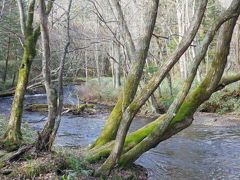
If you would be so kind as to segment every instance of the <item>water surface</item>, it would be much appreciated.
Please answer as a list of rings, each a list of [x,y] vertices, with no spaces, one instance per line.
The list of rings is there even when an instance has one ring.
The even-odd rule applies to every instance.
[[[154,180],[214,180],[221,180],[219,179],[229,180],[240,179],[240,129],[239,122],[222,116],[213,117],[213,115],[200,115],[195,116],[195,123],[191,126],[169,139],[161,143],[155,148],[145,153],[137,162],[148,169],[149,179]],[[104,125],[108,115],[108,113],[101,114],[80,116],[70,115],[63,115],[60,127],[55,144],[59,146],[72,147],[84,147],[90,144],[96,139]],[[40,131],[44,124],[46,119],[45,114],[24,111],[23,120],[25,122],[29,122],[30,126],[36,130]],[[0,114],[9,115],[12,99],[12,97],[8,97],[4,98],[0,98]],[[28,95],[24,104],[45,103],[46,101],[46,95]],[[65,87],[65,103],[78,103],[77,98],[72,94],[74,86]],[[137,129],[152,121],[151,119],[141,118],[135,118],[130,131],[136,130]],[[221,123],[225,121],[230,123]]]

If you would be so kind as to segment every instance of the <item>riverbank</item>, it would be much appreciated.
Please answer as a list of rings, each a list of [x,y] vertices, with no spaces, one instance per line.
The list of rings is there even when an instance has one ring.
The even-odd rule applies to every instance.
[[[90,179],[95,180],[106,179],[103,177],[94,177],[93,175],[95,170],[99,167],[101,162],[97,164],[91,164],[84,160],[81,156],[79,149],[68,148],[55,146],[53,151],[50,153],[36,153],[34,147],[33,147],[36,136],[37,138],[37,133],[25,122],[22,129],[23,135],[23,143],[21,147],[18,151],[11,152],[7,152],[0,149],[0,179],[15,179],[13,178],[22,179],[83,179],[88,180]],[[147,170],[141,166],[137,165],[132,165],[129,169],[125,169],[115,168],[107,179],[120,179],[124,180],[129,179],[138,179],[147,180]],[[0,137],[2,137],[5,131],[7,125],[7,121],[4,117],[0,117]],[[24,153],[16,155],[25,148]]]
[[[157,147],[147,153],[136,162],[148,169],[148,178],[154,180],[158,177],[167,177],[164,179],[172,179],[177,176],[183,178],[187,177],[192,178],[198,176],[203,179],[208,179],[210,174],[209,169],[213,171],[219,172],[219,168],[224,177],[237,177],[240,172],[234,169],[234,168],[239,161],[238,157],[233,167],[229,161],[235,160],[231,155],[238,153],[236,147],[240,146],[238,143],[239,135],[239,128],[238,124],[230,126],[226,123],[230,118],[226,119],[220,126],[215,123],[221,122],[221,118],[227,118],[224,116],[205,113],[200,113],[195,115],[195,119],[193,125],[177,135],[162,143]],[[81,148],[87,146],[96,139],[104,125],[109,114],[109,113],[99,114],[98,113],[91,115],[87,114],[79,115],[66,114],[62,117],[62,121],[56,141],[56,147],[64,146],[60,149],[64,149],[67,147],[74,147],[72,148],[67,148],[67,151]],[[35,132],[41,130],[46,120],[44,115],[38,112],[29,112],[25,111],[23,117],[23,124],[27,126],[33,127]],[[151,122],[154,117],[149,118],[149,115],[141,117],[136,117],[130,129],[131,132]],[[46,103],[46,97],[44,96],[34,95],[36,96],[27,96],[25,101],[27,105],[38,103]],[[1,108],[0,113],[5,114],[9,114],[12,98],[1,99],[0,102]],[[74,102],[74,97],[70,96],[66,88],[66,100],[69,102]],[[206,165],[202,160],[206,160],[214,157],[214,159]],[[225,172],[226,166],[225,162],[228,163],[229,171]],[[196,161],[199,165],[195,168],[195,163]],[[57,150],[56,148],[55,152],[60,152],[63,150]],[[219,167],[219,164],[224,165],[224,167]],[[213,177],[219,177],[215,173]],[[214,146],[209,146],[210,142]],[[71,172],[75,172],[70,168],[69,168]],[[217,120],[213,120],[216,116]],[[217,144],[216,148],[213,144]],[[186,148],[178,148],[180,147],[188,147]],[[238,121],[237,119],[233,121]]]

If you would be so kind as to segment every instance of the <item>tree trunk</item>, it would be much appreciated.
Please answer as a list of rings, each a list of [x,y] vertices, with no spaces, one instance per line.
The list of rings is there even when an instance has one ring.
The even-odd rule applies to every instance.
[[[143,39],[140,42],[140,48],[136,54],[136,58],[134,62],[135,62],[136,65],[133,70],[130,74],[128,79],[124,86],[124,90],[122,96],[125,97],[128,93],[130,96],[129,91],[130,91],[134,92],[133,97],[132,97],[127,100],[132,100],[133,99],[138,87],[145,63],[146,63],[146,59],[152,35],[156,20],[158,9],[159,2],[160,1],[156,0],[152,2],[147,4],[149,4],[148,10],[146,13],[146,17],[148,21],[145,25],[146,30],[145,31]],[[104,174],[109,172],[113,167],[117,161],[118,157],[119,158],[126,134],[125,129],[122,129],[122,124],[121,122],[119,131],[116,126],[116,129],[111,129],[115,131],[115,136],[117,129],[118,133],[117,138],[115,143],[115,147],[112,153],[102,166],[100,167],[96,173],[96,175]],[[123,111],[118,113],[120,113],[120,118],[117,126],[119,125],[122,115]],[[131,101],[129,101],[125,106],[126,108]],[[119,138],[119,133],[120,135],[124,136]],[[124,110],[124,109],[121,108],[121,110]],[[124,100],[123,103],[125,103]]]
[[[63,86],[63,78],[65,61],[68,51],[70,44],[70,12],[72,4],[72,0],[69,0],[69,2],[67,12],[66,14],[67,18],[66,17],[67,21],[66,40],[66,43],[64,49],[63,55],[60,62],[58,78],[58,83],[57,108],[57,115],[54,127],[49,140],[49,150],[51,150],[51,148],[55,140],[56,135],[60,125],[62,112],[63,106],[64,95]]]
[[[39,135],[38,140],[36,146],[37,151],[50,151],[52,146],[51,139],[51,135],[53,131],[54,128],[57,115],[57,94],[56,90],[52,87],[51,81],[50,64],[50,51],[49,38],[48,25],[48,21],[47,16],[45,10],[45,4],[44,0],[40,0],[40,18],[41,24],[40,22],[41,31],[42,49],[43,53],[42,62],[42,72],[47,96],[48,108],[48,120],[44,127],[42,131]]]
[[[7,53],[5,61],[5,67],[3,76],[3,80],[4,84],[5,84],[7,76],[8,68],[8,64],[10,53],[10,41],[11,43],[10,38],[9,36],[8,40]]]
[[[170,116],[168,116],[168,112],[165,116],[160,122],[153,132],[137,145],[122,156],[119,164],[122,166],[126,166],[132,163],[145,152],[152,148],[157,146],[161,141],[166,139],[170,137],[191,124],[193,115],[196,110],[199,106],[201,104],[208,99],[217,88],[222,76],[227,60],[229,53],[230,48],[230,44],[233,32],[237,19],[235,16],[234,18],[225,23],[219,35],[218,42],[216,49],[216,54],[211,67],[206,77],[199,86],[189,95],[187,97],[185,101],[181,106],[177,114],[175,116],[173,112],[175,111],[171,112],[171,107],[169,108],[170,112]],[[179,101],[178,96],[175,102]]]
[[[4,148],[11,150],[16,149],[19,147],[21,140],[21,121],[23,110],[23,105],[24,97],[28,83],[28,79],[32,62],[36,54],[36,47],[37,41],[40,35],[40,26],[37,26],[34,31],[33,26],[35,0],[31,0],[29,4],[26,23],[23,11],[23,7],[20,3],[19,8],[21,14],[20,19],[21,26],[25,40],[24,45],[24,52],[18,75],[18,80],[14,98],[12,105],[8,127],[6,132],[4,136],[3,144]],[[46,14],[49,14],[52,7],[53,2],[49,0],[46,10]],[[21,2],[21,0],[18,1]]]
[[[224,42],[223,44],[219,43],[217,50],[216,58],[213,64],[213,66],[209,71],[207,80],[204,80],[200,87],[195,90],[191,93],[182,105],[180,109],[174,119],[174,124],[180,120],[187,119],[187,123],[183,120],[183,125],[188,124],[189,118],[191,121],[192,115],[200,104],[204,101],[209,98],[211,94],[217,89],[212,86],[217,86],[220,78],[221,78],[223,69],[224,69],[226,58],[228,54],[229,50],[229,46],[231,37],[229,38],[232,32],[231,31],[232,25],[226,29],[231,30],[224,34],[228,34],[221,40]],[[229,11],[223,14],[213,25],[210,29],[200,47],[196,58],[200,60],[198,60],[199,64],[206,54],[207,48],[212,40],[217,30],[223,22],[227,20],[235,14],[239,10],[239,6],[240,0],[233,1],[233,3]],[[128,136],[124,145],[123,152],[130,147],[136,147],[137,142],[141,142],[145,135],[151,132],[157,123],[161,122],[164,118],[164,115],[155,122],[150,124],[145,128],[143,128]],[[93,160],[96,158],[109,156],[108,155],[113,146],[114,143],[110,142],[104,146],[95,148],[86,153],[89,160]],[[208,93],[205,98],[205,95],[203,91],[207,90],[205,85],[207,81],[212,93]],[[126,159],[128,159],[127,163],[123,163],[125,165],[135,159],[129,155],[125,160],[121,160],[121,162],[125,162]],[[178,122],[174,128],[176,128],[175,134],[182,129],[178,125]],[[131,112],[126,112],[126,117],[122,120],[131,116]],[[142,153],[136,154],[133,149],[133,156],[137,157]],[[155,133],[147,139],[154,139]],[[141,148],[145,148],[144,146],[139,146],[138,150],[142,151]],[[169,134],[172,135],[175,133],[168,133],[168,137],[170,137]],[[168,132],[163,128],[163,133]],[[215,63],[219,66],[216,69]],[[219,74],[216,78],[214,74]],[[111,167],[111,162],[109,167],[109,163],[107,168]],[[110,162],[113,160],[110,156]],[[192,96],[192,100],[188,98]],[[124,134],[122,131],[120,135]],[[192,105],[189,108],[188,105]],[[187,101],[189,99],[190,103]],[[203,96],[200,94],[203,93]],[[147,145],[146,148],[149,148]],[[188,85],[188,89],[190,88]],[[183,97],[184,100],[184,96],[180,96]]]
[[[28,79],[32,62],[34,57],[35,57],[35,52],[36,40],[31,37],[28,36],[26,44],[24,48],[24,53],[21,64],[19,69],[17,86],[16,87],[14,98],[12,105],[12,109],[11,109],[9,122],[7,131],[4,136],[4,147],[7,149],[11,150],[16,149],[20,145],[21,137],[21,121],[23,110],[23,105],[24,97],[28,83]]]

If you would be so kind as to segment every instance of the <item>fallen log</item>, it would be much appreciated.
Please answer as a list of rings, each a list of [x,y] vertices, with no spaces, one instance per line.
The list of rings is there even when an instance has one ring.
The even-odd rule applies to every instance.
[[[91,104],[65,104],[63,108],[63,109],[62,113],[64,114],[69,113],[76,114],[80,114],[84,112],[85,110],[93,112],[92,111],[96,112],[95,111],[97,110],[94,109],[95,105]],[[47,112],[48,110],[48,104],[32,104],[27,106],[26,105],[25,110],[29,111],[38,112]]]

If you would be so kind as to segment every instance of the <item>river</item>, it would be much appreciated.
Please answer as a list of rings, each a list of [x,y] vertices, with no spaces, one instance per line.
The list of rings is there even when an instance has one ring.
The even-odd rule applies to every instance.
[[[240,121],[231,117],[212,114],[203,114],[197,113],[194,123],[188,128],[169,139],[161,143],[155,148],[147,152],[137,160],[137,163],[148,169],[149,179],[154,180],[217,180],[221,179],[228,180],[240,180]],[[73,147],[84,147],[90,144],[96,139],[104,125],[108,115],[108,113],[101,114],[77,116],[75,115],[63,115],[60,127],[55,144],[56,146]],[[33,129],[39,130],[43,127],[45,116],[39,113],[24,111],[23,122],[28,122]],[[3,114],[8,116],[11,108],[12,97],[7,97],[5,98],[0,98],[0,115]],[[44,95],[27,95],[26,97],[25,104],[44,103],[46,102],[46,96]],[[134,118],[130,131],[136,130],[137,129],[152,121],[151,119],[143,118]],[[65,87],[65,103],[79,103],[76,97],[75,98],[72,94],[74,86]]]

